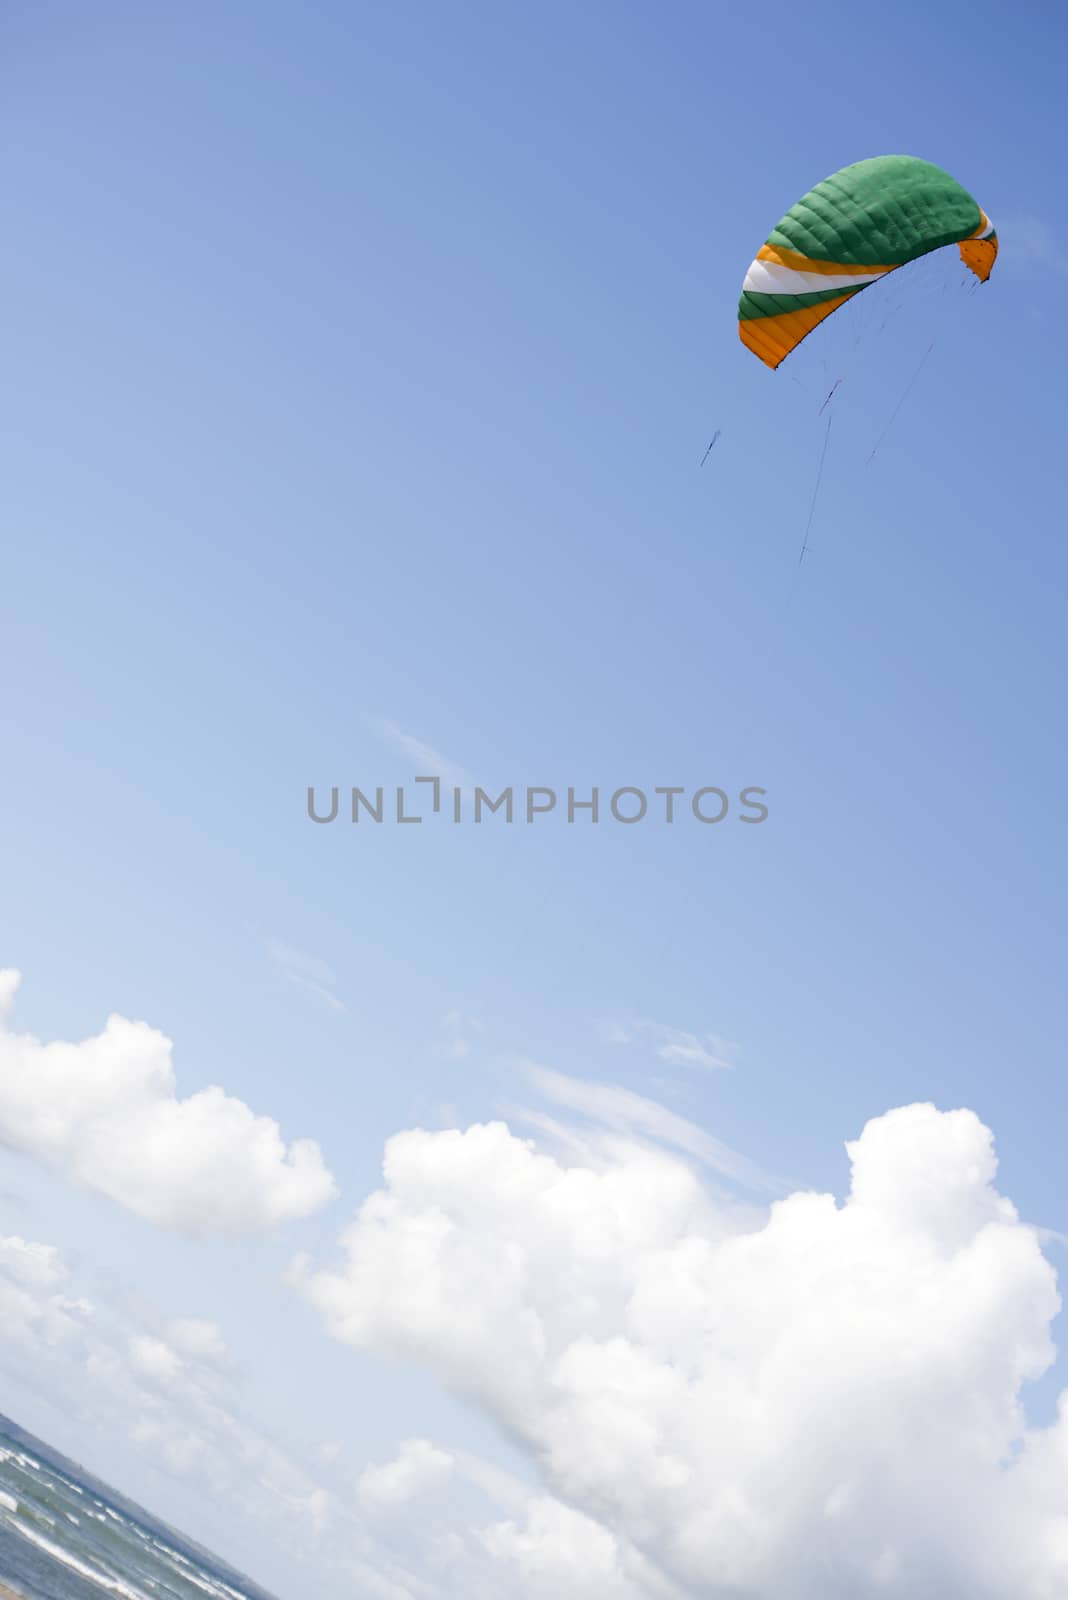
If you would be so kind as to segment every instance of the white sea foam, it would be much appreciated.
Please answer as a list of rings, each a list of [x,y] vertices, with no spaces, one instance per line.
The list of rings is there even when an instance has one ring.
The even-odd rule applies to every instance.
[[[37,1475],[32,1494],[53,1497],[59,1502],[54,1508],[60,1524],[32,1502],[0,1490],[0,1516],[6,1529],[15,1533],[94,1587],[95,1591],[118,1600],[159,1600],[160,1593],[172,1594],[172,1583],[199,1591],[205,1600],[249,1600],[248,1594],[203,1569],[196,1561],[119,1512],[88,1489],[51,1470],[23,1451],[0,1446],[0,1466],[8,1462],[13,1473],[34,1471]],[[111,1557],[102,1569],[91,1550],[80,1551],[76,1534],[67,1535],[75,1545],[72,1550],[55,1541],[66,1536],[58,1531],[64,1520],[78,1530],[86,1518],[130,1540],[135,1534],[145,1557],[158,1564],[156,1578],[146,1573],[127,1578],[110,1571]],[[77,1495],[83,1503],[80,1517],[71,1513],[63,1504],[65,1494]],[[54,1539],[39,1529],[57,1529]]]
[[[227,1595],[233,1596],[237,1600],[248,1600],[245,1596],[220,1580],[214,1579],[202,1571],[198,1571],[190,1562],[176,1551],[164,1551],[170,1557],[178,1576],[185,1582],[191,1584],[216,1600],[220,1600]]]
[[[98,1588],[108,1593],[120,1596],[122,1600],[148,1600],[143,1591],[113,1576],[102,1572],[76,1557],[70,1552],[21,1523],[14,1523],[13,1528],[28,1542],[43,1550],[53,1559],[68,1569],[77,1573]]]

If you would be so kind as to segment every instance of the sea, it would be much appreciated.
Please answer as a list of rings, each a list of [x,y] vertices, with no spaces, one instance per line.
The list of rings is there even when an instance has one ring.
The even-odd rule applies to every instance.
[[[122,1600],[276,1600],[270,1594],[230,1566],[100,1481],[0,1414],[0,1600],[100,1600],[107,1595]]]

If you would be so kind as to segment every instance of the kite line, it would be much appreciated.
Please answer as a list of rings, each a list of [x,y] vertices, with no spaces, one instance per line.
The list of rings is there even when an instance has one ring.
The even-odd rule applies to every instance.
[[[815,514],[829,442],[834,413],[832,409],[828,414],[823,446],[820,457],[818,471],[811,501],[798,563],[800,568],[808,549],[808,541]]]
[[[882,431],[867,460],[867,464],[871,463],[890,430],[905,402],[920,376],[924,366],[935,347],[936,340],[932,340],[924,353]]]

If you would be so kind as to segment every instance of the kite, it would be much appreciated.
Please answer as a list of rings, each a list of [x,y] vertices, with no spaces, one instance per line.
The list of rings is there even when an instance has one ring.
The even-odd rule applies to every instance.
[[[958,244],[962,260],[981,283],[988,279],[999,249],[993,224],[972,196],[942,169],[917,157],[890,155],[864,160],[842,169],[811,189],[782,217],[747,270],[739,305],[739,335],[745,346],[770,368],[776,369],[813,329],[864,289],[904,265],[950,244]]]

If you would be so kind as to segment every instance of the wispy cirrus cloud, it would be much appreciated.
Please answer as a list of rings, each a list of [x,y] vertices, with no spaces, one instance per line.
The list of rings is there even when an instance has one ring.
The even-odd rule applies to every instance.
[[[525,1063],[525,1077],[545,1101],[574,1112],[593,1123],[628,1138],[643,1139],[685,1153],[719,1175],[750,1190],[764,1193],[777,1192],[786,1186],[695,1123],[654,1101],[625,1087],[579,1079],[533,1063]]]
[[[608,1042],[623,1045],[643,1042],[652,1048],[657,1057],[666,1064],[710,1070],[730,1070],[734,1067],[730,1056],[734,1047],[714,1033],[697,1034],[650,1020],[639,1020],[626,1023],[613,1022],[602,1025],[602,1035]]]
[[[272,961],[288,980],[308,990],[337,1012],[347,1014],[348,1008],[334,992],[336,981],[335,974],[326,962],[279,941],[268,940],[267,951]]]
[[[461,765],[428,743],[407,731],[390,719],[368,716],[363,719],[366,726],[386,748],[402,758],[412,766],[412,777],[437,777],[447,786],[471,792],[476,786],[476,779]]]

